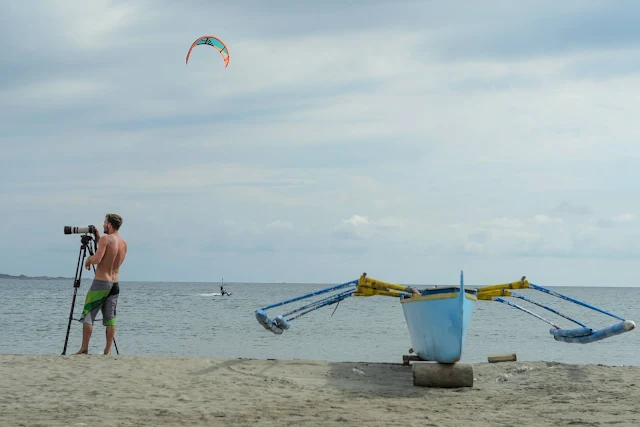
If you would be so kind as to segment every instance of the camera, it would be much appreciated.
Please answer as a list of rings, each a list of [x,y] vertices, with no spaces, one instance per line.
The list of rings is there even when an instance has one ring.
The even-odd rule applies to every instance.
[[[91,225],[90,225],[86,227],[83,227],[64,226],[64,234],[95,234],[95,227]]]

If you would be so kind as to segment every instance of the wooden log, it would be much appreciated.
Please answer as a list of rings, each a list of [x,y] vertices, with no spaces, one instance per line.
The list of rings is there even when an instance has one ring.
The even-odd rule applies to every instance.
[[[505,362],[512,361],[516,361],[517,359],[516,355],[517,354],[513,353],[512,354],[496,355],[488,356],[488,362],[491,363]]]
[[[450,388],[473,387],[474,376],[473,371],[473,366],[469,364],[456,363],[454,364],[445,364],[430,362],[418,362],[413,364],[413,380],[414,386],[418,386],[438,388]]]

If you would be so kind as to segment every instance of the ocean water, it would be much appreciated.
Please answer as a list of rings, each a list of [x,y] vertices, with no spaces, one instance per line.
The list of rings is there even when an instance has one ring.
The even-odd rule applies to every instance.
[[[267,331],[254,318],[255,309],[328,287],[333,284],[279,284],[227,283],[227,290],[233,293],[232,297],[206,296],[219,290],[218,283],[169,283],[121,282],[118,308],[117,347],[121,355],[200,356],[230,358],[247,358],[308,359],[338,361],[401,362],[411,345],[401,305],[397,299],[388,297],[348,298],[339,304],[321,308],[292,321],[290,329],[279,336]],[[485,362],[491,354],[517,353],[518,360],[539,360],[572,363],[599,363],[611,365],[640,365],[640,334],[638,330],[586,345],[556,342],[549,333],[550,325],[530,315],[501,303],[490,301],[478,301],[474,310],[463,353],[463,362]],[[74,290],[72,280],[0,280],[0,354],[62,354]],[[634,321],[640,322],[640,288],[557,287],[552,289]],[[523,294],[549,305],[595,328],[616,323],[616,319],[537,291],[525,290]],[[564,327],[575,327],[569,321],[524,301],[512,299],[517,303]],[[66,354],[74,353],[81,344],[82,325],[73,320]],[[104,346],[104,327],[97,321],[90,346],[90,354],[100,354]],[[77,294],[73,317],[78,320],[91,279],[84,279]],[[269,310],[270,318],[313,301],[320,296]]]

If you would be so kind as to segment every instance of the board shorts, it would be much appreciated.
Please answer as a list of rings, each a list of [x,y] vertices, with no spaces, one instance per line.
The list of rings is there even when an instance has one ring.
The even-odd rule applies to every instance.
[[[119,286],[118,282],[114,282],[94,279],[86,297],[81,319],[84,323],[93,324],[97,314],[101,310],[103,317],[103,326],[116,326],[116,308],[119,291]]]

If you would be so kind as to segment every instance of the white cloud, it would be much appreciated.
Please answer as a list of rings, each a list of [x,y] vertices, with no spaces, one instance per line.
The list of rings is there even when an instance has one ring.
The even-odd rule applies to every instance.
[[[96,97],[104,97],[108,90],[106,85],[86,79],[55,78],[51,80],[28,84],[2,92],[1,95],[6,101],[8,106],[16,106],[20,107],[33,106],[52,108],[67,107],[73,105],[84,105]]]
[[[62,0],[50,9],[54,23],[60,23],[59,28],[64,36],[66,42],[83,49],[107,49],[119,44],[121,37],[119,33],[127,26],[131,27],[135,24],[139,16],[149,12],[144,3],[126,2],[106,0],[95,0],[91,2],[84,2],[73,0]]]
[[[636,215],[628,213],[624,213],[624,214],[617,215],[612,218],[612,221],[617,222],[631,222],[636,220]]]
[[[390,217],[386,217],[374,222],[374,226],[375,225],[381,228],[390,228],[395,229],[404,227],[404,223],[401,219]]]
[[[637,122],[640,50],[632,42],[637,26],[615,28],[603,20],[603,41],[582,20],[616,16],[615,8],[557,4],[505,8],[420,4],[412,15],[388,1],[355,8],[320,4],[313,14],[303,3],[295,7],[256,3],[251,7],[104,1],[81,3],[72,1],[34,7],[11,1],[0,8],[0,24],[7,36],[6,66],[0,69],[2,168],[0,172],[0,209],[7,218],[7,239],[25,240],[29,223],[56,230],[62,220],[85,222],[115,208],[127,213],[127,225],[153,228],[147,248],[162,237],[162,244],[242,254],[227,266],[249,272],[241,255],[274,254],[268,266],[286,262],[277,254],[297,252],[303,266],[323,253],[337,269],[354,265],[335,254],[348,253],[364,265],[379,256],[395,267],[411,257],[444,257],[433,270],[478,256],[487,262],[476,267],[489,269],[489,257],[564,257],[621,258],[638,255],[640,198],[630,197],[640,176],[635,160],[640,154],[640,126]],[[228,43],[232,58],[228,69],[214,50],[201,46],[184,65],[185,52],[197,36],[210,32],[212,15],[226,17],[216,23],[215,33]],[[544,27],[522,25],[535,20],[573,24],[570,36],[559,26]],[[409,265],[404,270],[422,278],[422,267]],[[492,25],[478,24],[479,17],[491,19]],[[7,252],[5,266],[17,261]],[[187,264],[175,270],[192,274]],[[35,42],[47,39],[47,50]]]
[[[562,219],[558,218],[551,217],[546,215],[538,214],[539,215],[535,215],[533,221],[538,224],[553,224],[561,223],[564,221]]]
[[[267,224],[266,227],[270,229],[292,229],[293,227],[292,223],[288,221],[279,220],[275,220]]]
[[[501,218],[496,218],[490,221],[488,225],[491,227],[504,228],[519,228],[523,227],[524,223],[523,221],[517,219],[505,217],[499,217]]]
[[[343,219],[343,223],[346,224],[350,224],[354,226],[356,226],[369,223],[368,217],[354,214],[351,218],[347,219]]]

